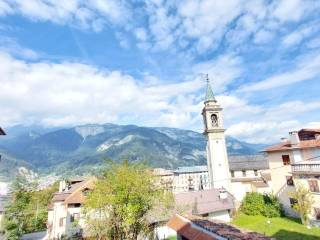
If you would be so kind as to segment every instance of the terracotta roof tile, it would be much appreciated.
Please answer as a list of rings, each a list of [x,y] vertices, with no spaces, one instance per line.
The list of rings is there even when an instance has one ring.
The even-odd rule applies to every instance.
[[[192,216],[183,217],[179,215],[174,215],[167,224],[167,226],[173,229],[180,235],[188,239],[197,240],[213,240],[217,239],[221,237],[228,239],[239,240],[271,240],[272,238],[267,237],[259,233],[255,232],[248,232],[226,223],[221,222],[217,221],[213,221],[198,217]]]
[[[320,140],[316,139],[318,140],[303,140],[298,143],[299,144],[293,145],[292,145],[290,141],[288,141],[274,145],[269,147],[264,150],[266,152],[281,151],[295,149],[300,149],[311,148],[320,147]]]
[[[78,182],[74,184],[72,184],[70,189],[66,191],[62,192],[57,192],[54,194],[53,201],[54,202],[62,201],[68,204],[83,203],[85,199],[85,197],[83,193],[83,190],[87,188],[90,189],[92,188],[95,180],[95,178],[88,178],[88,179],[81,181],[83,182]]]

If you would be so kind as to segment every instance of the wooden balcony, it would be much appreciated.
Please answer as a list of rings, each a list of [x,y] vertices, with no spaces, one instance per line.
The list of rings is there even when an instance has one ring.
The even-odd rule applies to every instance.
[[[301,173],[302,174],[320,174],[320,163],[315,163],[311,164],[292,164],[292,172],[297,174]]]

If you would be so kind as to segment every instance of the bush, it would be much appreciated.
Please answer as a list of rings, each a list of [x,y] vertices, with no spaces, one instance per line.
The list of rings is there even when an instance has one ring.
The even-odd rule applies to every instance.
[[[242,212],[247,215],[262,215],[269,218],[282,216],[282,211],[281,206],[278,200],[275,196],[265,194],[265,195],[255,192],[250,192],[252,193],[247,193],[243,200],[240,210]]]

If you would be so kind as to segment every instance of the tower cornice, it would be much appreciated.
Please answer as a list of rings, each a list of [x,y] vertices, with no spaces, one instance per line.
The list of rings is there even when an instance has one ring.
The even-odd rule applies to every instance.
[[[209,133],[223,133],[227,130],[223,128],[219,128],[217,129],[208,129],[203,132],[204,135],[205,133],[205,135]]]

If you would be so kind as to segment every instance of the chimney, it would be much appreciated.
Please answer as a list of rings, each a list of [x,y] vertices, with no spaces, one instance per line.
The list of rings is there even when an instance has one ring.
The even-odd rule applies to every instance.
[[[296,145],[299,144],[300,140],[299,138],[298,131],[291,131],[293,132],[289,132],[289,134],[290,140],[292,145]]]
[[[59,182],[59,192],[63,192],[66,188],[66,182],[67,181],[63,180]]]
[[[222,200],[227,199],[228,195],[226,190],[223,188],[221,189],[219,189],[219,198]]]

